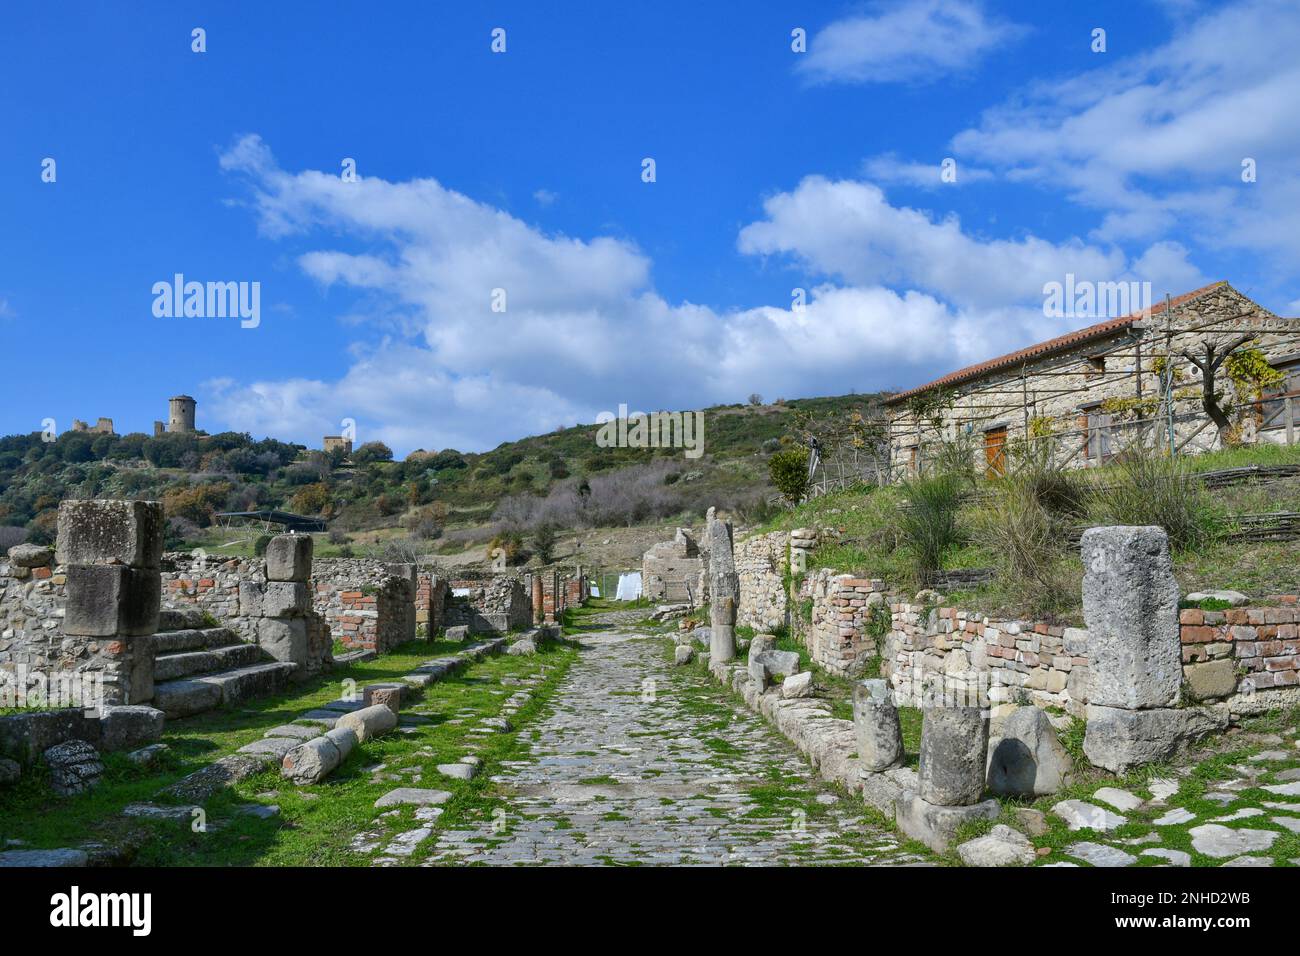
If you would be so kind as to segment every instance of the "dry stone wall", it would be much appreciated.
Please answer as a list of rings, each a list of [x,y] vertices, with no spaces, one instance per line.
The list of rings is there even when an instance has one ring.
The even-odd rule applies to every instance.
[[[885,670],[900,701],[920,705],[927,678],[941,677],[947,682],[987,688],[988,698],[995,703],[1032,703],[1041,707],[1057,706],[1082,717],[1087,700],[1088,672],[1088,631],[1037,622],[993,620],[958,608],[901,602],[891,605],[892,629],[886,641]]]
[[[784,572],[788,561],[790,534],[779,531],[764,535],[752,536],[737,543],[734,549],[735,566],[739,579],[740,594],[737,624],[751,627],[760,632],[771,631],[787,623],[788,608]]]
[[[855,677],[878,652],[879,642],[872,632],[888,630],[889,608],[884,581],[835,574],[827,568],[812,574],[812,601],[811,620],[805,642],[813,661],[833,672]]]
[[[700,604],[704,602],[700,589],[700,581],[704,566],[699,546],[686,529],[678,528],[674,540],[655,544],[644,554],[642,571],[643,595],[653,602]]]

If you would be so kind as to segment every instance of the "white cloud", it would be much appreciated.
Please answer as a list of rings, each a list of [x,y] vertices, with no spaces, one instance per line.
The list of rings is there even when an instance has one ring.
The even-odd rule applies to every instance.
[[[584,240],[546,234],[428,179],[394,183],[368,178],[350,184],[321,172],[286,173],[257,137],[244,137],[221,159],[224,168],[247,178],[260,227],[267,236],[327,237],[341,248],[317,248],[298,257],[300,269],[324,285],[357,291],[367,307],[341,306],[349,317],[373,313],[374,342],[353,345],[351,368],[337,381],[302,379],[253,382],[213,381],[206,402],[231,427],[307,440],[337,431],[342,417],[357,419],[359,440],[381,438],[400,450],[454,446],[467,450],[581,421],[625,403],[634,408],[690,408],[737,400],[759,388],[769,394],[835,393],[918,376],[955,357],[977,358],[992,340],[987,316],[969,314],[923,292],[891,290],[871,281],[844,288],[810,282],[810,300],[804,311],[771,307],[725,311],[687,302],[670,304],[651,288],[649,260],[632,244],[605,237]],[[394,311],[411,315],[415,335],[404,335],[390,317]],[[507,312],[490,309],[492,289],[507,290]]]
[[[956,154],[1001,170],[1010,177],[1059,192],[1104,215],[1094,238],[1110,241],[1146,240],[1182,232],[1209,249],[1248,249],[1289,265],[1300,251],[1300,179],[1293,174],[1293,159],[1300,146],[1300,113],[1293,108],[1300,72],[1294,53],[1300,42],[1300,11],[1291,0],[1250,0],[1207,12],[1197,19],[1178,19],[1170,42],[1129,58],[1097,57],[1099,66],[1086,74],[1036,86],[984,115],[978,124],[953,138]],[[1248,157],[1257,161],[1258,182],[1242,182],[1242,160]]]
[[[866,12],[832,22],[812,36],[807,51],[799,60],[798,71],[813,82],[880,83],[928,81],[969,69],[993,49],[1023,35],[1025,28],[987,16],[981,3],[970,0],[897,0],[875,4]]]
[[[541,206],[548,207],[552,205],[559,199],[558,193],[542,188],[537,190],[533,194],[534,200]]]
[[[894,153],[882,153],[863,162],[862,170],[872,182],[914,186],[919,189],[941,189],[947,187],[987,182],[993,178],[993,173],[989,170],[956,162],[955,157],[947,156],[930,163],[919,163],[901,159]],[[944,180],[944,163],[952,159],[954,174],[948,179]]]

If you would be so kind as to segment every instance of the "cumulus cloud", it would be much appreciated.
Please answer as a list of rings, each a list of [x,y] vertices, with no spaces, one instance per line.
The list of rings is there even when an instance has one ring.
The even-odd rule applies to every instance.
[[[308,438],[337,430],[343,417],[357,419],[359,441],[377,437],[404,451],[417,446],[478,449],[513,437],[586,421],[625,402],[634,408],[688,408],[736,400],[760,387],[772,394],[833,393],[922,374],[955,356],[974,357],[989,344],[987,323],[926,292],[889,290],[879,282],[811,283],[805,307],[726,309],[686,302],[670,303],[653,289],[649,259],[632,243],[602,236],[587,240],[540,232],[497,208],[469,199],[429,178],[396,183],[367,177],[351,183],[318,171],[286,172],[257,136],[244,136],[222,156],[222,167],[247,181],[248,203],[267,237],[328,238],[329,245],[299,254],[296,265],[323,286],[356,292],[371,309],[378,334],[353,346],[351,367],[339,380],[217,381],[210,383],[210,407],[233,428]],[[394,311],[412,317],[410,335],[390,320]],[[495,290],[505,291],[506,312],[491,309]],[[354,321],[367,310],[354,305],[344,307]]]
[[[1300,251],[1300,180],[1290,172],[1300,143],[1300,115],[1293,107],[1300,71],[1293,52],[1300,43],[1300,10],[1289,0],[1248,0],[1177,21],[1170,42],[1127,58],[1098,57],[1099,66],[1086,74],[1037,85],[983,114],[978,124],[955,135],[952,144],[956,152],[1020,180],[1065,193],[1073,201],[1103,213],[1093,237],[1105,241],[1144,241],[1182,229],[1209,249],[1248,249],[1289,264]],[[1257,182],[1242,182],[1243,160],[1256,162]],[[1184,14],[1197,8],[1182,4]]]
[[[874,4],[865,12],[836,20],[814,34],[797,68],[811,83],[873,83],[926,82],[969,69],[994,49],[1025,34],[1025,28],[987,15],[982,4],[971,0],[899,0]]]

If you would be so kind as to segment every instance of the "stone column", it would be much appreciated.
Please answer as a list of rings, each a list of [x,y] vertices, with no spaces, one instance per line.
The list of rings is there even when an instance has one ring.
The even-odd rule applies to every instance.
[[[853,719],[859,759],[864,770],[880,772],[898,764],[904,756],[899,716],[887,680],[875,679],[858,682],[854,685],[853,706]]]
[[[710,663],[725,662],[735,659],[736,651],[734,631],[739,601],[739,579],[735,567],[731,524],[716,519],[714,508],[708,510],[706,534],[709,541],[710,558],[709,562],[710,644]]]
[[[260,617],[257,625],[258,645],[275,660],[298,665],[289,677],[295,681],[305,680],[309,675],[309,648],[306,615],[312,608],[309,584],[313,557],[313,539],[308,535],[282,534],[271,538],[265,553],[266,580],[257,609]]]
[[[920,760],[916,791],[904,790],[896,805],[896,824],[902,832],[925,843],[936,852],[945,852],[963,824],[978,819],[996,819],[1001,809],[996,799],[980,801],[985,783],[988,739],[988,710],[983,706],[970,706],[964,690],[946,691],[939,680],[924,709]]]
[[[542,596],[542,572],[534,571],[532,577],[531,587],[533,602],[533,624],[541,624],[546,618],[546,606]]]
[[[1083,752],[1093,764],[1121,773],[1134,766],[1171,757],[1182,745],[1223,723],[1213,712],[1191,708],[1177,709],[1182,683],[1181,642],[1178,607],[1180,592],[1174,576],[1167,535],[1161,527],[1116,526],[1087,529],[1080,542],[1084,567],[1083,600],[1088,639],[1089,668],[1087,722]]]
[[[66,604],[62,633],[86,648],[79,670],[104,672],[104,705],[145,703],[153,698],[154,648],[152,637],[157,629],[161,599],[160,565],[163,542],[163,510],[160,502],[101,500],[68,500],[59,505],[56,560],[66,566]]]

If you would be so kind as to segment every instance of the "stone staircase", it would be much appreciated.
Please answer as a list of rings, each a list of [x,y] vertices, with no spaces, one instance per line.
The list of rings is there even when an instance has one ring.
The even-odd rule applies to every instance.
[[[188,610],[162,610],[158,632],[153,637],[155,648],[155,691],[152,703],[170,719],[182,718],[276,692],[285,688],[296,665],[268,660],[257,645],[243,642],[230,628],[209,626],[201,612]]]

